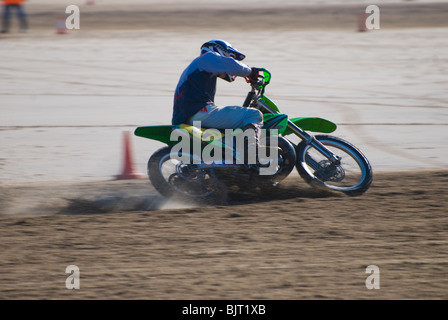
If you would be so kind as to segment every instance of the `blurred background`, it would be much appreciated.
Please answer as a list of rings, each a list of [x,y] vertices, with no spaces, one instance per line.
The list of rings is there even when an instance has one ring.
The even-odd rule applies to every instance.
[[[333,134],[354,143],[367,155],[376,171],[448,167],[448,77],[448,3],[444,1],[390,1],[280,0],[274,1],[256,0],[236,1],[130,0],[73,0],[69,1],[32,0],[22,3],[28,19],[28,30],[20,30],[19,20],[13,9],[8,32],[0,34],[0,184],[45,181],[77,181],[110,179],[121,171],[123,152],[122,132],[135,130],[136,126],[170,124],[174,89],[183,70],[198,54],[201,44],[211,39],[225,39],[247,55],[245,62],[250,66],[265,67],[274,75],[265,94],[277,103],[281,111],[291,116],[319,116],[338,123],[338,130]],[[220,105],[241,105],[249,88],[242,78],[233,83],[219,82],[216,103]],[[162,144],[133,136],[132,149],[137,170],[145,174],[147,158]],[[360,31],[359,16],[372,3],[380,8],[380,30]],[[80,30],[67,30],[60,25],[69,15],[64,11],[69,4],[80,7]]]

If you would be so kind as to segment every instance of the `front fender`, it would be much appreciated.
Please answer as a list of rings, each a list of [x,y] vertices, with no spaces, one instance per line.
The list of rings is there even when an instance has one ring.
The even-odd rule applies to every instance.
[[[289,120],[302,129],[306,131],[318,132],[325,133],[331,133],[335,131],[338,126],[334,123],[325,119],[317,117],[297,117]],[[273,110],[280,113],[278,106],[271,100],[267,96],[263,96],[259,99],[262,101],[269,107]],[[280,129],[279,131],[283,136],[293,133],[288,127],[283,132]],[[269,116],[269,114],[265,113],[264,116]]]
[[[330,133],[334,132],[337,128],[336,124],[328,120],[322,118],[316,117],[296,117],[289,120],[292,122],[303,130],[308,131],[324,133]],[[292,133],[291,129],[287,128],[282,135],[287,135]]]

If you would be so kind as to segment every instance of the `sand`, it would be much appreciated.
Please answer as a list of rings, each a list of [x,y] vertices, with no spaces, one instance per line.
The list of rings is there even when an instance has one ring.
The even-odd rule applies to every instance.
[[[448,150],[447,73],[447,3],[408,2],[381,5],[381,30],[357,32],[357,14],[364,4],[297,5],[290,1],[274,6],[267,0],[230,8],[223,3],[194,5],[182,1],[152,2],[150,7],[137,0],[125,7],[117,1],[88,6],[81,0],[81,29],[56,35],[56,18],[64,14],[65,5],[34,1],[27,4],[31,28],[29,33],[0,35],[0,109],[0,142],[3,150],[0,160],[0,235],[2,246],[0,257],[0,299],[447,299],[446,258]],[[295,173],[270,194],[230,194],[227,206],[204,206],[170,201],[161,197],[146,179],[118,181],[113,177],[122,171],[122,131],[132,131],[138,126],[170,123],[172,95],[180,73],[198,51],[198,46],[211,38],[225,38],[248,55],[247,64],[270,68],[274,76],[267,95],[278,103],[282,111],[292,116],[321,116],[339,124],[335,134],[355,144],[368,156],[375,173],[371,189],[361,197],[351,198],[337,194],[319,192],[306,185]],[[231,84],[219,83],[218,104],[241,104],[248,89],[242,80]],[[144,173],[147,159],[162,144],[134,137],[132,150],[137,171]],[[81,290],[65,289],[65,267],[76,264],[81,272]],[[379,290],[367,290],[365,283],[368,265],[379,266],[381,286]]]
[[[135,183],[115,181],[72,187],[74,195],[58,205],[52,204],[36,209],[47,210],[48,215],[36,217],[3,216],[0,220],[2,250],[0,274],[0,299],[7,299],[293,299],[448,299],[448,281],[446,274],[448,242],[446,236],[448,221],[446,214],[448,171],[425,171],[416,173],[403,172],[377,175],[371,190],[361,197],[351,198],[337,194],[323,194],[311,189],[296,179],[288,180],[268,197],[264,194],[231,194],[228,206],[193,207],[177,209],[147,210],[149,205],[175,206],[156,196],[145,202],[134,193]],[[67,290],[65,268],[74,264],[80,269],[80,290]],[[379,289],[366,289],[366,267],[375,264],[380,270]],[[59,192],[48,186],[43,186],[41,190]],[[13,193],[27,189],[8,190]]]

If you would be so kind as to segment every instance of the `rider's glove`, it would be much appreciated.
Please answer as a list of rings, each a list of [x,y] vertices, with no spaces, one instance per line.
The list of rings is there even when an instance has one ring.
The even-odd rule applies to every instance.
[[[259,74],[259,69],[254,67],[251,68],[251,73],[246,77],[246,81],[253,84],[257,83]]]

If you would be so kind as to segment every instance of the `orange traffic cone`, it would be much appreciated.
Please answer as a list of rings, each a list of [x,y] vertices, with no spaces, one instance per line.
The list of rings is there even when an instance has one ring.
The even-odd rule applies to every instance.
[[[124,133],[123,131],[124,143],[124,165],[122,174],[116,175],[116,179],[120,180],[131,179],[137,179],[144,178],[147,176],[146,175],[139,173],[136,172],[134,166],[132,157],[132,153],[130,139],[130,133],[129,131],[125,131]]]
[[[67,34],[67,29],[65,23],[65,19],[61,18],[58,18],[57,23],[57,34]]]
[[[361,32],[367,32],[368,30],[366,26],[366,24],[367,14],[363,12],[359,12],[361,13],[358,13],[358,31]]]

